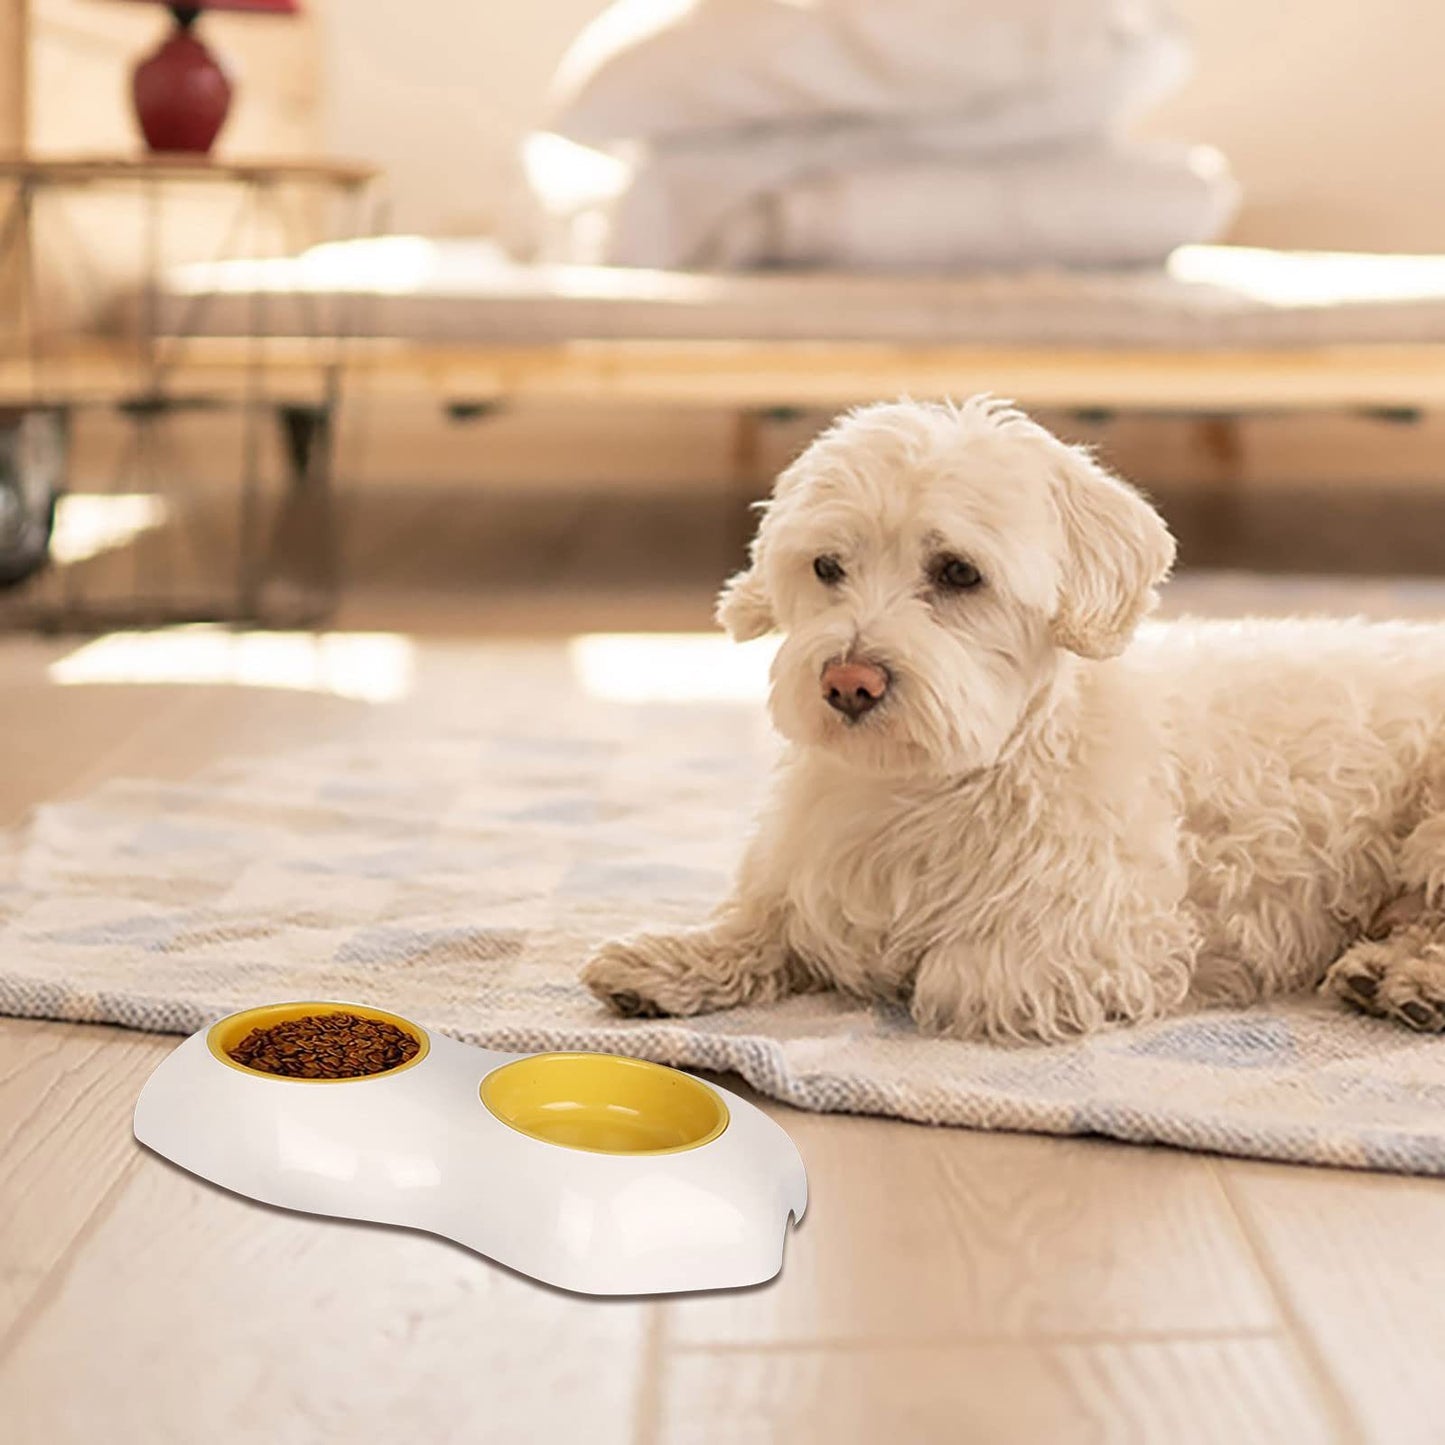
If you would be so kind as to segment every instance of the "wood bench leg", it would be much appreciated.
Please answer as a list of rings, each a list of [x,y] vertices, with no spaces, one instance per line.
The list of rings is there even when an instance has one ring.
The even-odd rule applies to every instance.
[[[753,407],[737,411],[733,419],[728,496],[728,521],[729,573],[745,565],[747,551],[755,529],[755,519],[751,504],[758,498],[761,484],[761,456],[766,424],[765,413]]]
[[[1197,418],[1194,427],[1195,441],[1206,462],[1207,509],[1200,531],[1199,561],[1216,566],[1225,565],[1236,558],[1242,531],[1244,492],[1243,466],[1244,458],[1242,419],[1238,414],[1212,414]]]
[[[287,485],[278,502],[268,550],[260,568],[260,581],[289,588],[298,621],[312,622],[324,620],[335,606],[339,584],[339,554],[338,521],[332,485],[334,418],[332,406],[280,405],[275,412],[286,463]]]
[[[738,565],[742,565],[758,523],[751,506],[770,491],[773,479],[763,469],[763,451],[769,423],[787,424],[795,422],[806,414],[801,408],[780,405],[766,408],[747,408],[736,413],[734,419],[729,496],[734,505],[731,509],[733,524],[739,529],[733,539],[738,556]]]

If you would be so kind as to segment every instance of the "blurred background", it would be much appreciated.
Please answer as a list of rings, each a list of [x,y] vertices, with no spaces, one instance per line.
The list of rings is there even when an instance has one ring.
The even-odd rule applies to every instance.
[[[1439,154],[1445,14],[1407,2],[1070,0],[765,3],[564,0],[528,7],[440,0],[404,12],[382,0],[238,0],[194,10],[116,0],[0,0],[0,123],[4,369],[0,371],[0,622],[19,628],[196,619],[550,633],[587,628],[702,629],[716,585],[741,559],[750,502],[835,410],[868,397],[994,389],[1013,395],[1153,493],[1181,538],[1185,571],[1326,579],[1429,577],[1443,566],[1442,419],[1433,406],[1445,334],[1445,169]],[[211,56],[230,93],[216,136],[206,83]]]

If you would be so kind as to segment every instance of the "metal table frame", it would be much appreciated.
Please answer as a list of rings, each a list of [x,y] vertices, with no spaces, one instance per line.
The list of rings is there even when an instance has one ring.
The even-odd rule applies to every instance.
[[[29,417],[53,418],[62,440],[75,413],[88,407],[111,408],[125,418],[131,430],[130,459],[138,475],[158,484],[163,467],[165,421],[184,410],[235,408],[244,416],[239,474],[237,564],[232,586],[205,603],[176,610],[161,595],[146,595],[154,579],[137,576],[131,598],[99,604],[80,595],[72,567],[48,590],[59,595],[17,607],[21,621],[53,627],[87,627],[158,621],[315,622],[331,613],[341,584],[335,470],[337,428],[356,307],[333,299],[329,325],[317,298],[303,297],[313,343],[305,366],[276,369],[264,291],[251,297],[249,334],[239,339],[230,377],[193,379],[192,350],[204,334],[208,295],[202,291],[189,299],[177,324],[158,325],[164,272],[165,201],[176,187],[207,187],[235,197],[212,260],[258,256],[268,226],[281,234],[289,251],[317,238],[298,222],[293,200],[303,190],[333,205],[344,237],[371,235],[377,222],[376,174],[370,167],[326,160],[218,161],[186,157],[0,157],[0,189],[11,189],[0,216],[0,277],[14,267],[15,323],[8,347],[8,385],[0,405],[0,426],[25,427]],[[100,384],[85,363],[97,344],[46,326],[44,270],[36,246],[37,214],[46,196],[104,189],[130,192],[141,207],[142,269],[134,330],[104,347],[113,373]],[[273,616],[265,593],[272,562],[303,534],[310,573],[299,605],[293,595],[285,617]],[[286,482],[268,535],[265,524],[262,429],[270,420],[280,430]]]

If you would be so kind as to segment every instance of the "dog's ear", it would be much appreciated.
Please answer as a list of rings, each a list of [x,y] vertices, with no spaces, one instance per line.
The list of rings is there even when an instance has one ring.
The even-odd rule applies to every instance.
[[[1175,542],[1159,514],[1132,487],[1108,474],[1085,451],[1056,442],[1054,493],[1063,529],[1065,554],[1053,631],[1056,643],[1082,656],[1101,660],[1123,652],[1140,621],[1158,604],[1156,588],[1168,574],[1175,555]]]
[[[764,585],[754,566],[736,574],[725,583],[719,595],[715,610],[715,618],[734,641],[743,642],[762,636],[775,628],[776,620]]]

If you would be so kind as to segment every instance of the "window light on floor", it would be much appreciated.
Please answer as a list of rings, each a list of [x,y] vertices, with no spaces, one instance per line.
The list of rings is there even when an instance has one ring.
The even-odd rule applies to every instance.
[[[414,646],[407,637],[388,633],[239,632],[216,626],[190,626],[147,631],[115,632],[95,639],[54,662],[49,669],[50,680],[62,685],[157,684],[257,687],[317,693],[371,703],[393,702],[409,694],[414,668]]]
[[[142,493],[120,493],[108,494],[72,493],[58,499],[50,548],[51,560],[62,565],[77,563],[126,545],[142,534],[160,528],[168,518],[168,508],[164,497]]]
[[[569,655],[575,678],[587,694],[604,700],[628,703],[663,702],[757,702],[766,697],[769,667],[778,645],[775,637],[740,645],[719,634],[618,634],[582,634],[570,640]]]

